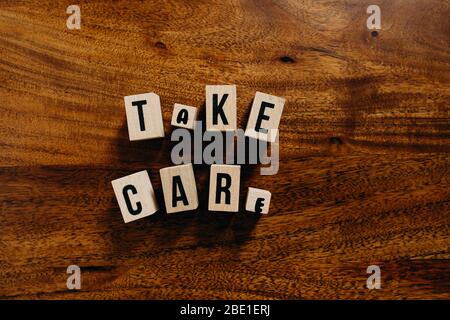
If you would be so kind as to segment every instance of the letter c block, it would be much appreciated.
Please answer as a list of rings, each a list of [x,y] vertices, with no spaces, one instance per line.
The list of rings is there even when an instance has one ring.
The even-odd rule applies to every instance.
[[[154,214],[159,208],[155,194],[149,177],[147,171],[142,171],[111,181],[116,197],[117,201],[125,223],[140,219]]]

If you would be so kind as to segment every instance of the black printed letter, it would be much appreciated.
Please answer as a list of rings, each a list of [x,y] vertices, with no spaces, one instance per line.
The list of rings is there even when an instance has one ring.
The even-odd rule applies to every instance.
[[[176,123],[182,123],[186,125],[188,122],[188,111],[185,109],[183,109],[179,111],[176,121],[178,122]]]
[[[229,174],[223,173],[218,173],[217,175],[216,190],[216,197],[215,201],[218,205],[220,202],[221,196],[221,192],[225,192],[225,203],[230,205],[231,201],[231,193],[229,189],[231,185],[231,177]],[[225,179],[225,186],[222,186],[222,179]]]
[[[261,124],[262,120],[269,120],[270,118],[270,117],[264,114],[265,108],[274,108],[274,104],[265,102],[262,102],[259,112],[255,127],[255,131],[263,133],[267,133],[268,132],[267,129],[263,128],[261,128]]]
[[[141,101],[136,101],[132,102],[132,105],[137,107],[138,108],[138,112],[140,125],[140,129],[141,131],[145,131],[145,126],[143,110],[143,105],[144,105],[148,102],[145,100],[139,100]]]
[[[259,213],[258,214],[262,213],[262,209],[264,205],[264,200],[266,199],[262,198],[258,198],[256,199],[255,208],[255,213]]]
[[[228,97],[228,94],[224,94],[219,104],[218,101],[218,94],[213,94],[213,124],[216,125],[218,124],[218,115],[220,114],[223,124],[228,125],[228,121],[224,113],[223,109],[225,102]]]
[[[172,181],[172,207],[176,207],[178,201],[183,201],[183,205],[186,206],[189,204],[187,198],[180,176],[173,176]],[[177,188],[180,192],[180,194],[178,197],[177,194]]]
[[[123,189],[123,193],[124,199],[126,203],[128,210],[130,214],[135,215],[140,214],[142,211],[142,206],[140,202],[136,202],[136,209],[133,209],[133,207],[130,200],[128,192],[131,191],[132,194],[137,194],[137,190],[136,190],[135,186],[131,185],[126,185]]]

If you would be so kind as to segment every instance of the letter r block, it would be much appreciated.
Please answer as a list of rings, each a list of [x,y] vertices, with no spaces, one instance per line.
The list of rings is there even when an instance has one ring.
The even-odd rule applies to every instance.
[[[277,134],[282,112],[285,104],[285,99],[283,98],[267,94],[260,92],[256,92],[247,124],[245,135],[252,138],[274,143]]]
[[[206,85],[206,131],[222,131],[237,130],[237,116],[236,89],[236,85]]]
[[[160,174],[164,196],[166,209],[167,213],[172,213],[198,209],[198,197],[194,173],[192,163],[187,164],[169,167],[160,169]]]
[[[266,190],[255,188],[249,187],[246,201],[246,205],[245,207],[246,211],[264,214],[268,214],[270,204],[271,196],[271,192]]]
[[[125,223],[140,219],[146,217],[155,213],[159,208],[153,188],[149,177],[147,171],[142,171],[111,181],[116,197],[117,201]]]
[[[164,130],[160,99],[158,95],[154,93],[142,93],[144,94],[133,95],[124,97],[125,106],[129,136],[130,141],[158,138],[164,137]]]
[[[212,164],[210,171],[209,198],[208,205],[208,210],[213,211],[238,212],[239,208],[240,168],[240,165],[230,165]]]

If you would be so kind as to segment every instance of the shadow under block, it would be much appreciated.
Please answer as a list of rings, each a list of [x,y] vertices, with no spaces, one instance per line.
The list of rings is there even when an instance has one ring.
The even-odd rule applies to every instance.
[[[236,89],[236,85],[206,85],[206,131],[220,131],[237,130],[237,114]]]
[[[112,185],[125,223],[140,219],[154,214],[159,208],[157,201],[148,173],[144,170],[112,181]]]
[[[281,117],[286,99],[283,98],[267,94],[260,92],[256,92],[247,124],[245,135],[252,138],[270,142],[275,142]]]
[[[251,212],[266,214],[269,212],[269,209],[271,197],[271,192],[266,190],[250,187],[249,186],[246,201],[245,210]]]
[[[194,173],[192,163],[169,167],[160,169],[160,174],[166,209],[167,213],[174,213],[184,211],[194,210],[198,208],[198,197]]]
[[[184,128],[194,130],[195,126],[195,122],[197,117],[197,108],[190,106],[175,103],[174,106],[172,116],[171,124],[172,126]]]
[[[124,97],[125,106],[129,136],[129,140],[132,141],[159,138],[164,137],[164,130],[160,99],[158,95],[154,93],[142,93],[144,94],[133,95]]]
[[[238,165],[232,165],[212,164],[210,170],[210,179],[209,192],[208,209],[211,211],[238,212],[239,208],[240,172],[242,168]]]

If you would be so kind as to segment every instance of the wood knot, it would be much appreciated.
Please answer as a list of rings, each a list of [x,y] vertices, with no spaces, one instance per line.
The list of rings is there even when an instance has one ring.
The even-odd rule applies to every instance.
[[[280,56],[280,61],[282,61],[284,63],[295,63],[295,61],[292,57],[286,56],[282,56],[281,58]]]
[[[330,144],[337,145],[342,145],[343,143],[342,139],[338,137],[330,137],[329,140]]]
[[[162,49],[167,49],[166,45],[162,42],[159,41],[155,43],[155,47]]]

